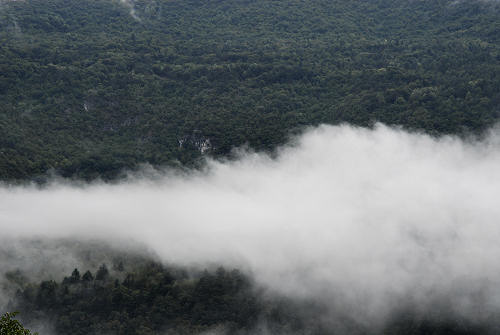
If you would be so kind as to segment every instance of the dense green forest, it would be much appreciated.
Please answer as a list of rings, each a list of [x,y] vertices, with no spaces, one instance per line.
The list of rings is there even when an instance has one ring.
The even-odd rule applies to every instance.
[[[432,312],[422,315],[411,309],[403,309],[379,329],[357,323],[355,315],[345,315],[345,312],[333,313],[317,302],[288,298],[269,293],[255,285],[249,276],[237,270],[228,271],[223,268],[215,270],[189,274],[185,269],[169,268],[155,262],[149,262],[137,267],[131,272],[125,271],[121,263],[116,266],[113,275],[104,263],[94,274],[88,270],[82,274],[77,268],[60,282],[50,280],[35,284],[25,284],[9,307],[23,311],[26,324],[35,326],[40,322],[53,324],[53,333],[81,335],[97,334],[199,334],[209,330],[219,334],[401,334],[429,335],[454,334],[484,334],[495,333],[490,326],[480,325],[456,315],[440,314],[438,318]],[[23,276],[18,273],[9,273],[13,280]]]
[[[141,163],[160,165],[196,164],[201,156],[226,156],[233,147],[247,144],[258,150],[270,150],[307,125],[347,122],[368,127],[377,121],[426,131],[433,134],[480,132],[498,120],[500,101],[500,3],[496,1],[456,0],[252,0],[144,0],[132,1],[96,0],[1,0],[0,5],[0,180],[36,179],[51,171],[64,176],[88,179],[116,177],[124,168],[133,169]]]
[[[18,302],[16,307],[31,316],[42,316],[44,321],[50,320],[54,322],[57,334],[154,334],[162,331],[183,334],[194,334],[217,327],[231,332],[252,330],[264,316],[277,324],[273,327],[300,327],[278,302],[266,305],[252,289],[249,279],[236,270],[228,272],[221,268],[214,273],[205,272],[193,279],[186,274],[172,272],[157,264],[150,264],[133,273],[128,273],[123,280],[111,277],[105,265],[101,266],[94,276],[91,272],[85,272],[82,276],[76,269],[60,283],[53,281],[45,281],[35,286],[28,286],[22,293],[18,292]]]

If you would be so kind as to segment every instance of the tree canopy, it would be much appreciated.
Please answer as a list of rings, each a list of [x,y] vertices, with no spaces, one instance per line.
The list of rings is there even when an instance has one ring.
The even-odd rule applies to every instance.
[[[17,294],[11,305],[22,311],[27,324],[51,323],[54,334],[88,335],[93,334],[148,335],[164,333],[169,334],[200,334],[216,330],[225,334],[253,334],[257,333],[286,334],[385,334],[443,335],[456,334],[496,334],[496,325],[479,324],[448,309],[431,308],[424,313],[411,304],[401,305],[383,327],[374,328],[373,324],[365,324],[347,310],[336,310],[333,304],[326,306],[320,301],[282,296],[258,286],[249,275],[235,269],[198,270],[168,267],[155,262],[146,262],[124,271],[117,269],[101,279],[94,279],[92,275],[75,280],[78,269],[61,281],[47,280],[36,283],[28,283]],[[103,264],[96,272],[103,272]]]
[[[9,313],[7,312],[0,317],[0,335],[29,335],[33,334],[28,329],[24,328],[22,324],[14,318],[18,313]],[[35,332],[34,335],[38,335]]]
[[[499,1],[408,0],[375,0],[199,1],[140,0],[129,2],[110,0],[27,0],[0,2],[0,179],[11,180],[36,177],[52,171],[68,177],[93,178],[115,178],[123,168],[135,168],[141,163],[160,165],[196,164],[203,155],[225,156],[236,146],[247,144],[256,150],[272,150],[306,125],[348,123],[369,126],[377,121],[436,134],[479,133],[497,121],[500,108],[500,5]]]

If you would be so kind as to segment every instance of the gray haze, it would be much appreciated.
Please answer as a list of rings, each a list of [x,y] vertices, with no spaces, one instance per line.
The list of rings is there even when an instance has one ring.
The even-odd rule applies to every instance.
[[[135,9],[135,5],[133,0],[120,0],[121,3],[129,9],[129,13],[132,18],[139,22],[141,22],[141,20],[138,16]]]
[[[500,309],[500,138],[494,130],[485,140],[465,141],[451,137],[435,138],[378,125],[372,130],[347,126],[323,126],[309,130],[286,146],[279,149],[275,159],[263,154],[241,151],[239,159],[229,162],[208,161],[205,171],[183,174],[173,171],[144,170],[144,176],[131,176],[128,181],[115,185],[102,184],[74,185],[59,181],[43,189],[32,187],[0,187],[0,226],[3,237],[11,241],[34,238],[99,238],[124,245],[132,241],[147,245],[165,261],[180,264],[203,264],[215,262],[250,270],[260,284],[287,295],[316,299],[340,306],[366,323],[380,320],[404,301],[426,308],[442,297],[454,311],[479,320],[494,316]]]

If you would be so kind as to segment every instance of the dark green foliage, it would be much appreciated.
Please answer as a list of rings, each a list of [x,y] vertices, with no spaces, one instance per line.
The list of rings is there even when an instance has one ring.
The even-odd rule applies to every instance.
[[[15,307],[23,310],[29,321],[34,322],[37,315],[52,321],[58,334],[151,334],[168,330],[184,333],[191,333],[212,328],[216,326],[223,326],[229,330],[237,331],[249,330],[257,324],[260,316],[265,315],[264,300],[260,293],[254,290],[248,277],[236,270],[230,271],[220,268],[214,273],[206,271],[195,277],[187,277],[183,271],[170,270],[156,263],[152,263],[132,273],[128,273],[123,281],[117,279],[105,281],[97,279],[92,281],[86,272],[82,281],[73,281],[74,273],[59,284],[52,281],[44,281],[38,285],[30,286],[18,294]],[[267,306],[269,321],[273,321],[271,313],[283,315],[281,322],[289,322],[290,314],[273,310],[274,306]],[[102,273],[103,266],[97,271]]]
[[[0,335],[32,335],[29,329],[24,328],[22,324],[17,320],[13,318],[18,314],[16,313],[6,313],[0,317]],[[36,335],[38,333],[33,333]]]
[[[90,282],[94,280],[92,273],[90,271],[86,271],[84,275],[82,276],[82,280],[85,281]]]
[[[269,150],[286,140],[289,133],[306,125],[347,122],[365,126],[377,121],[439,133],[479,132],[497,120],[500,107],[500,13],[498,1],[409,0],[376,0],[200,1],[134,0],[136,20],[131,16],[129,7],[113,0],[29,0],[0,2],[0,179],[31,178],[52,170],[65,176],[115,178],[123,168],[133,168],[143,161],[157,164],[196,163],[201,151],[217,156],[227,154],[232,147],[247,143],[259,150]]]
[[[360,321],[359,315],[352,315],[340,305],[337,309],[329,298],[326,306],[319,302],[280,296],[258,288],[249,277],[236,270],[228,271],[223,268],[212,271],[205,271],[188,276],[184,270],[177,268],[168,268],[154,262],[140,265],[135,271],[124,274],[123,279],[115,278],[108,271],[106,280],[93,279],[88,270],[79,281],[75,281],[75,272],[60,283],[49,281],[28,285],[18,293],[11,307],[22,311],[26,324],[34,324],[38,321],[49,322],[55,327],[55,334],[158,334],[162,333],[183,334],[197,334],[204,331],[218,329],[228,334],[253,334],[257,333],[284,334],[362,334],[409,335],[432,334],[437,335],[498,334],[498,319],[488,324],[475,322],[450,312],[450,306],[445,305],[440,309],[437,304],[423,314],[410,306],[398,310],[382,329]],[[102,272],[105,266],[97,270]]]
[[[104,281],[102,280],[107,280],[109,277],[109,272],[106,265],[104,264],[102,264],[99,268],[96,274],[95,280]]]

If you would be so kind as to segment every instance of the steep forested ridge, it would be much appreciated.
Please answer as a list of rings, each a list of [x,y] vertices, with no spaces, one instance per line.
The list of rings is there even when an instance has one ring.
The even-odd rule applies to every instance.
[[[480,132],[498,119],[500,100],[500,7],[499,1],[403,0],[368,0],[206,1],[144,0],[124,2],[109,0],[39,0],[11,1],[1,0],[0,8],[0,179],[11,180],[36,177],[52,170],[62,175],[84,178],[113,178],[124,168],[135,168],[139,163],[166,164],[192,164],[203,154],[226,155],[232,148],[246,143],[259,150],[269,150],[286,140],[288,134],[306,125],[347,122],[365,126],[377,121],[438,133]]]
[[[435,335],[448,334],[495,334],[495,328],[490,325],[481,325],[455,314],[448,314],[448,310],[441,311],[430,310],[423,314],[409,308],[404,308],[382,326],[364,325],[356,321],[358,316],[344,312],[333,313],[317,302],[266,294],[266,291],[254,285],[250,277],[236,270],[228,271],[223,268],[212,271],[204,271],[191,276],[183,269],[169,269],[157,263],[153,262],[139,266],[133,271],[127,272],[119,268],[111,274],[104,263],[94,274],[88,270],[82,274],[77,268],[60,282],[50,280],[35,284],[27,284],[19,291],[10,307],[23,311],[24,321],[30,326],[49,322],[53,328],[50,333],[82,335],[97,334],[135,334],[139,335],[152,334],[300,334],[395,334]],[[11,273],[12,278],[21,274]]]

